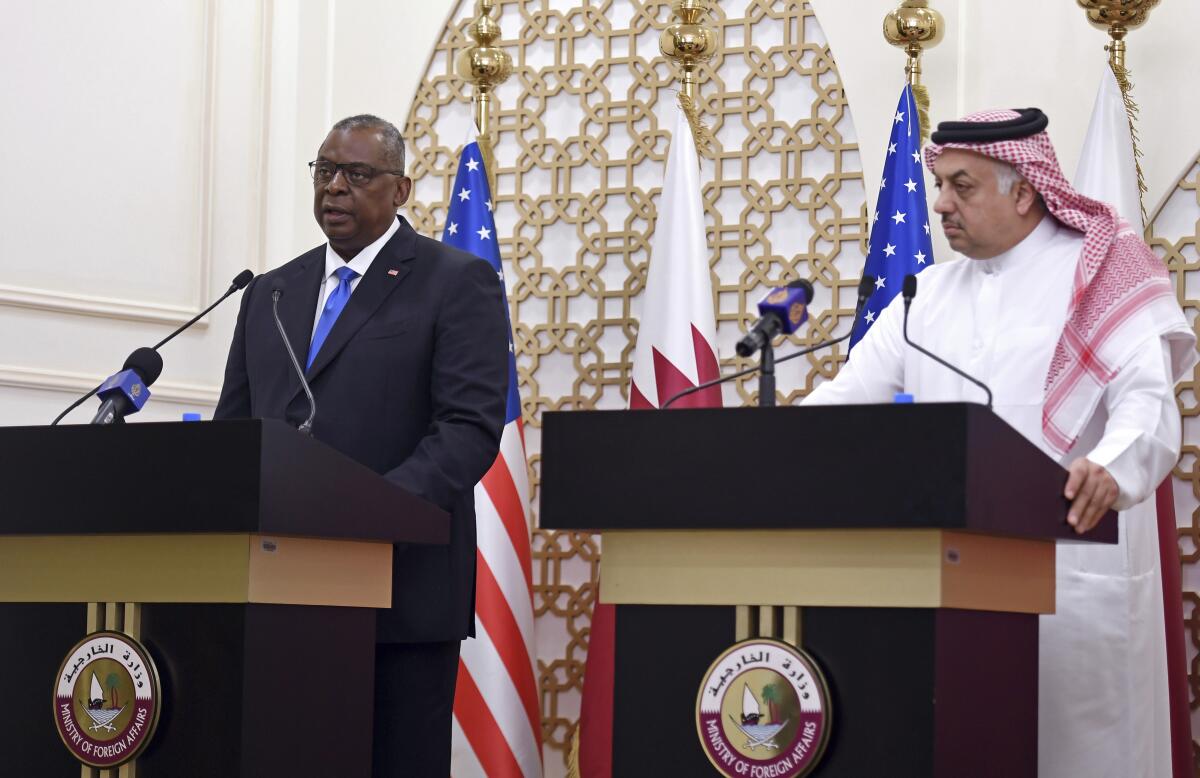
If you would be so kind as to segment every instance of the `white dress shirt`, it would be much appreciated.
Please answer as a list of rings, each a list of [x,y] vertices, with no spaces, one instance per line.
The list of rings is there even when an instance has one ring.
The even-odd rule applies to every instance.
[[[340,267],[348,266],[358,274],[350,281],[351,295],[382,248],[399,229],[399,219],[393,219],[390,227],[381,237],[364,248],[348,262],[342,259],[327,242],[325,257],[325,282],[318,295],[312,331],[314,335],[327,300],[340,283],[335,273]]]

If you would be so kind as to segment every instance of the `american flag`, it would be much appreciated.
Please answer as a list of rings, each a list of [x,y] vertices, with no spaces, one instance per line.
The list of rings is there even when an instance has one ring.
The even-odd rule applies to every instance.
[[[478,541],[475,628],[476,639],[463,641],[454,704],[452,773],[459,778],[513,778],[541,776],[541,726],[536,683],[532,596],[532,574],[526,454],[510,324],[509,331],[509,379],[506,418],[498,457],[475,490]],[[462,151],[442,241],[487,260],[495,269],[504,295],[504,280],[488,179],[478,144],[471,141]]]
[[[876,287],[856,325],[851,340],[851,348],[865,335],[871,325],[900,291],[905,275],[918,273],[933,263],[931,233],[927,206],[917,109],[911,87],[906,85],[902,93],[895,113],[879,192],[874,212],[864,273],[876,277]]]

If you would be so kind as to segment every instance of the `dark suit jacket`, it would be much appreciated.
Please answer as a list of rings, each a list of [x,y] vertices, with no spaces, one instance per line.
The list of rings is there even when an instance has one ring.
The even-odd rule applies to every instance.
[[[473,633],[476,544],[473,487],[496,458],[504,416],[508,376],[506,318],[498,276],[486,261],[417,234],[401,216],[400,226],[362,277],[306,375],[317,402],[314,437],[452,513],[449,546],[397,546],[393,562],[393,607],[379,614],[378,642],[427,642],[457,640]],[[244,291],[215,419],[253,417],[283,419],[295,427],[307,417],[309,407],[272,318],[273,279],[284,278],[287,287],[279,303],[279,314],[297,357],[304,363],[313,329],[318,292],[325,279],[324,244],[253,281]]]

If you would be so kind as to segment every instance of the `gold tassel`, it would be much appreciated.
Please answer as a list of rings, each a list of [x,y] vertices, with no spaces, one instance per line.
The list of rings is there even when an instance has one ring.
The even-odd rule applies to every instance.
[[[712,158],[712,148],[715,143],[715,138],[710,128],[705,124],[701,118],[698,106],[694,100],[681,90],[678,94],[679,104],[685,115],[690,126],[697,151],[700,155]]]
[[[911,86],[916,103],[919,122],[920,140],[920,145],[924,146],[929,139],[930,131],[930,119],[929,115],[930,101],[928,88],[924,85],[919,83],[915,83]]]
[[[568,761],[567,778],[581,778],[579,760],[579,728],[577,723],[571,739],[571,744],[568,757]]]
[[[1148,227],[1148,217],[1144,201],[1144,196],[1148,189],[1145,181],[1143,169],[1140,161],[1143,155],[1140,145],[1140,140],[1136,125],[1139,109],[1131,94],[1133,86],[1131,80],[1131,72],[1126,68],[1110,60],[1110,64],[1121,92],[1126,112],[1132,141],[1139,194],[1139,203],[1143,228]]]

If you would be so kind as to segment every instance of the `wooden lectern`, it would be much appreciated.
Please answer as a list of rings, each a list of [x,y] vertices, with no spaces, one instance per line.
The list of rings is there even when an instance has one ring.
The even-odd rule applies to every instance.
[[[710,662],[735,641],[757,636],[779,638],[807,650],[823,668],[832,692],[832,739],[812,776],[1033,776],[1037,767],[1038,614],[1055,611],[1055,540],[1116,543],[1115,513],[1082,539],[1065,523],[1064,469],[982,405],[939,404],[546,413],[543,420],[541,527],[602,532],[601,601],[616,604],[613,775],[712,775],[694,724],[697,693]]]
[[[142,778],[370,775],[376,609],[391,606],[393,543],[446,543],[449,531],[448,514],[384,480],[370,470],[276,420],[0,429],[0,495],[0,666],[6,670],[0,728],[14,744],[0,760],[0,775],[89,775],[60,742],[52,716],[52,688],[65,653],[88,632],[102,629],[124,632],[145,644],[162,676],[162,711],[156,734],[134,763],[98,774]]]

